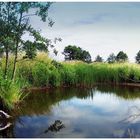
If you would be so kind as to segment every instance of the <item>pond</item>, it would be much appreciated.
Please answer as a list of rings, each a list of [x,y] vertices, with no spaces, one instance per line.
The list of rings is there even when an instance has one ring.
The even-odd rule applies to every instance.
[[[24,102],[20,109],[17,109],[17,116],[10,127],[5,130],[0,132],[0,136],[3,137],[31,138],[105,138],[136,137],[140,137],[140,89],[137,88],[110,86],[101,85],[103,86],[97,86],[93,88],[89,89],[77,88],[71,88],[57,89],[49,91],[33,91],[27,98]]]

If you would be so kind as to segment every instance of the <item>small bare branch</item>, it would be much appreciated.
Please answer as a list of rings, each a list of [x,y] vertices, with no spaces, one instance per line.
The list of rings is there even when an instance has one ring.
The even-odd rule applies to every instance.
[[[37,15],[35,14],[30,14],[22,16],[22,19],[26,17],[33,16]]]

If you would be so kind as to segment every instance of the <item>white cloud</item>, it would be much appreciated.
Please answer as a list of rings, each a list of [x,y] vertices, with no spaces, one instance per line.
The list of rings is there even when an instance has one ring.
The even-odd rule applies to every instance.
[[[63,60],[64,56],[61,53],[66,45],[76,45],[90,52],[93,60],[98,54],[102,56],[105,61],[109,54],[113,52],[116,54],[121,50],[127,53],[130,61],[135,61],[135,54],[139,51],[140,37],[140,33],[139,35],[140,29],[139,27],[140,23],[140,15],[138,14],[140,11],[140,3],[82,3],[68,3],[62,2],[60,3],[54,3],[50,9],[49,14],[55,22],[54,26],[50,29],[47,25],[47,23],[40,22],[40,19],[36,17],[32,18],[31,22],[32,22],[33,26],[37,28],[42,30],[42,35],[48,38],[60,37],[64,40],[56,45],[56,49],[59,51],[58,56],[55,57],[52,53],[49,55],[58,60]]]

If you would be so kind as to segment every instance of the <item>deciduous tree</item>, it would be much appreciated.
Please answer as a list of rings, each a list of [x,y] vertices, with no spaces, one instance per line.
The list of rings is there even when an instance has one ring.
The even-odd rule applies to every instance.
[[[95,59],[95,62],[103,62],[103,58],[99,55],[97,55]]]
[[[12,52],[15,56],[13,64],[13,70],[12,74],[11,79],[14,79],[18,54],[19,51],[25,49],[26,53],[26,56],[30,57],[34,57],[28,52],[31,51],[33,52],[33,46],[37,48],[37,50],[40,46],[43,50],[45,48],[47,49],[49,45],[51,46],[50,40],[45,39],[42,37],[41,36],[39,32],[33,28],[31,23],[30,22],[31,17],[34,16],[39,16],[43,22],[47,22],[46,21],[48,18],[49,26],[51,26],[55,23],[48,17],[48,10],[50,6],[53,3],[47,2],[42,3],[40,2],[0,2],[0,43],[1,51],[5,53],[6,57],[5,70],[4,77],[7,77],[7,73],[9,56],[9,52]],[[22,37],[26,32],[30,33],[30,35],[34,37],[34,42],[31,43],[29,39],[26,43],[23,39],[22,41]],[[25,43],[28,46],[26,47],[25,48]],[[33,13],[30,12],[32,11]],[[32,43],[32,48],[31,46]]]
[[[135,59],[136,59],[136,63],[140,64],[140,51],[139,51],[136,56]]]
[[[72,45],[74,46],[70,45],[68,46],[66,46],[63,53],[65,56],[65,60],[81,60],[88,63],[91,62],[91,57],[88,51],[83,50],[79,47]]]
[[[128,58],[127,54],[122,51],[121,51],[117,54],[116,59],[116,61],[119,62],[124,62],[128,60]]]
[[[114,53],[111,53],[107,59],[107,62],[110,63],[115,63],[116,59],[116,57]]]

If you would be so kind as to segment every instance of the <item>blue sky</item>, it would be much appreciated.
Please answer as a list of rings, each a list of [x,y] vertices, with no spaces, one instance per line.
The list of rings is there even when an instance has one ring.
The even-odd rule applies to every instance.
[[[54,58],[58,60],[63,60],[63,55],[61,54],[65,46],[70,45],[76,45],[90,52],[93,60],[99,54],[106,60],[109,54],[113,52],[116,54],[121,50],[127,53],[130,61],[134,61],[135,55],[140,49],[140,3],[138,2],[135,3],[131,2],[132,3],[124,2],[126,3],[120,2],[98,2],[100,3],[94,2],[55,2],[51,7],[49,11],[49,15],[55,22],[54,26],[51,28],[48,27],[46,23],[40,22],[38,18],[33,18],[31,21],[33,25],[37,28],[42,30],[42,35],[48,38],[60,37],[64,40],[62,42],[57,44],[56,48],[59,52],[57,58],[51,53],[50,55]]]

